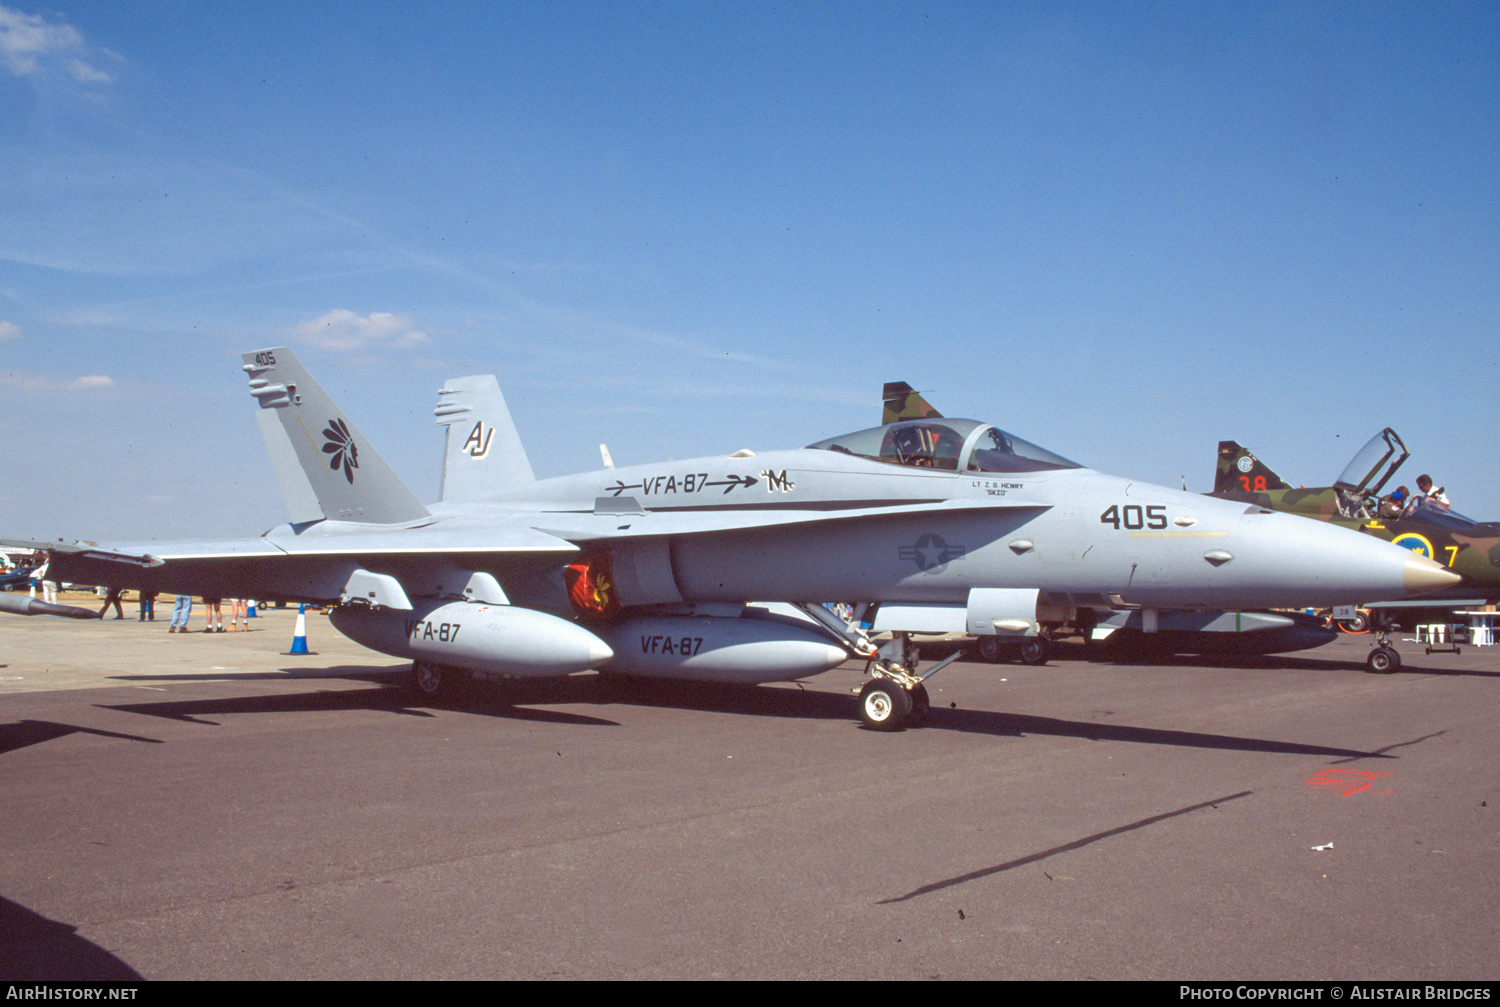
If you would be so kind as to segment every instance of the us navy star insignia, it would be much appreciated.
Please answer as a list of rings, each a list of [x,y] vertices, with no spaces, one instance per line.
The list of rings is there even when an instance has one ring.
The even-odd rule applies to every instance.
[[[898,547],[899,559],[914,561],[919,569],[924,572],[939,572],[951,562],[964,557],[966,550],[963,545],[950,544],[937,534],[928,532],[920,536],[913,545]]]

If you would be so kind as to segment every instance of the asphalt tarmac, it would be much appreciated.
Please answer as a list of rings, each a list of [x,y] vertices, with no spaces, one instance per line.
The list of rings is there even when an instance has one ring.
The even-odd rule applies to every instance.
[[[1500,648],[1431,655],[1404,641],[1400,674],[1366,674],[1367,636],[1284,658],[1149,665],[1085,664],[1070,647],[1046,667],[955,663],[933,679],[929,726],[890,735],[860,728],[851,691],[862,679],[854,664],[798,685],[722,689],[678,683],[602,689],[593,675],[475,691],[449,706],[431,706],[400,688],[403,665],[345,641],[319,616],[309,616],[310,656],[289,657],[293,613],[263,613],[250,633],[168,635],[165,620],[145,623],[93,622],[0,616],[0,979],[850,978],[871,979],[1490,979],[1500,978],[1498,870]]]

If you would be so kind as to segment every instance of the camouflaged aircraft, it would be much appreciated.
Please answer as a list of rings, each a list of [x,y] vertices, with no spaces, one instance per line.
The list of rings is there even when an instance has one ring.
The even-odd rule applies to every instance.
[[[1500,600],[1500,522],[1477,522],[1414,490],[1401,501],[1396,493],[1380,495],[1410,453],[1394,430],[1385,427],[1361,448],[1331,487],[1292,487],[1248,450],[1233,441],[1220,441],[1213,496],[1313,518],[1363,532],[1432,559],[1464,578],[1452,591],[1468,599]],[[1439,601],[1443,595],[1435,595],[1426,600]]]
[[[905,382],[886,382],[883,388],[883,396],[882,426],[906,420],[933,418],[942,418],[942,414],[927,402],[922,395]]]
[[[1444,587],[1458,578],[1429,560],[1348,530],[1095,472],[983,421],[929,417],[866,429],[796,449],[662,462],[537,481],[494,376],[451,379],[438,394],[437,422],[447,428],[441,500],[422,505],[286,347],[243,356],[258,419],[292,519],[258,537],[223,542],[50,546],[55,577],[108,587],[328,604],[334,627],[364,645],[412,660],[416,688],[438,694],[458,679],[558,676],[584,671],[754,684],[803,678],[858,657],[872,676],[860,692],[859,713],[866,726],[890,731],[921,720],[929,702],[923,681],[953,657],[923,670],[912,633],[976,632],[1022,639],[1082,608],[1228,609],[1337,604],[1359,598],[1400,598]],[[834,618],[824,601],[855,602],[890,639],[877,646],[858,625]]]

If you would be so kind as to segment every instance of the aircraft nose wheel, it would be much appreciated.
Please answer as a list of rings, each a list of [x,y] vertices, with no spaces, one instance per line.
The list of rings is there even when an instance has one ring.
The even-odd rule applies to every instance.
[[[861,720],[864,726],[872,730],[890,732],[902,729],[913,713],[913,694],[895,682],[885,679],[873,679],[860,690],[859,699]],[[922,689],[922,700],[926,699],[925,689]],[[925,716],[927,703],[923,703],[923,712]]]
[[[1401,666],[1400,654],[1393,648],[1383,644],[1371,651],[1366,660],[1368,671],[1378,674],[1393,674],[1398,671]]]

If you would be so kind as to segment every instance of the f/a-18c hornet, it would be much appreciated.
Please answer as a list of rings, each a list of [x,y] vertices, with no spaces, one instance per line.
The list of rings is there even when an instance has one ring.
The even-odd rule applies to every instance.
[[[1074,627],[1086,640],[1086,653],[1104,658],[1133,660],[1174,654],[1265,655],[1315,648],[1331,642],[1339,633],[1326,627],[1324,620],[1303,613],[1256,611],[1227,612],[1201,609],[1144,609],[1132,607],[1106,610],[1077,607]],[[1033,664],[1046,662],[1049,636],[1008,640],[1001,635],[979,634],[973,648],[980,658],[994,662],[1011,658]],[[911,419],[941,417],[941,413],[905,381],[884,384],[882,424],[891,424]],[[1049,635],[1064,630],[1064,625],[1055,623],[1043,627]]]
[[[1236,441],[1220,441],[1214,496],[1325,521],[1367,533],[1433,560],[1462,576],[1462,584],[1424,599],[1438,605],[1446,598],[1492,601],[1500,600],[1500,522],[1476,522],[1417,490],[1380,495],[1410,453],[1394,430],[1385,427],[1360,449],[1332,486],[1294,488]]]
[[[334,627],[365,646],[413,660],[418,689],[439,692],[458,676],[539,677],[587,671],[721,682],[757,683],[803,678],[858,657],[870,672],[858,705],[865,725],[888,731],[920,720],[929,705],[922,674],[911,634],[964,632],[1034,638],[1042,622],[1070,617],[1079,608],[1261,609],[1408,596],[1445,587],[1459,578],[1432,561],[1346,529],[1098,473],[981,421],[932,417],[863,430],[796,449],[664,462],[537,481],[493,375],[449,380],[441,391],[437,417],[448,428],[441,501],[426,507],[419,501],[285,347],[243,355],[258,416],[292,519],[257,538],[218,542],[50,547],[57,579],[134,589],[331,604]],[[886,641],[878,645],[824,606],[854,602]],[[789,618],[754,602],[787,603],[800,614]]]

